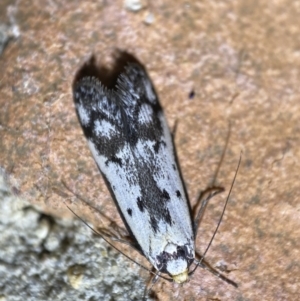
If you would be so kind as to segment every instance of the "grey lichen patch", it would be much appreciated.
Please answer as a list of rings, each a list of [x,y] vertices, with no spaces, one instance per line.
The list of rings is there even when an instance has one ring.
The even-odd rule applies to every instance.
[[[1,300],[19,301],[24,300],[110,300],[141,300],[145,284],[137,269],[133,270],[128,266],[129,262],[123,256],[107,246],[100,238],[93,236],[89,228],[76,218],[75,221],[56,219],[40,212],[26,202],[11,195],[1,176],[0,179],[0,283],[0,296]]]

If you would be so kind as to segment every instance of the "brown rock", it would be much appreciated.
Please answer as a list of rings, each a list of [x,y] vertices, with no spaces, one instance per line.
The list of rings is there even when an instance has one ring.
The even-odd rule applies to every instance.
[[[205,189],[210,184],[223,150],[230,120],[232,125],[228,149],[216,182],[229,190],[241,150],[243,151],[242,163],[223,222],[206,258],[211,264],[229,271],[228,276],[240,285],[237,290],[204,271],[198,270],[189,283],[179,286],[161,281],[153,287],[160,300],[262,300],[297,300],[300,284],[299,256],[300,244],[299,191],[300,150],[300,90],[299,86],[300,54],[299,6],[297,1],[270,2],[265,0],[254,4],[248,1],[228,2],[204,1],[200,2],[172,1],[160,1],[146,7],[155,17],[155,23],[144,25],[144,12],[133,13],[126,10],[122,1],[82,1],[67,1],[60,5],[45,1],[27,3],[20,1],[14,11],[14,20],[19,26],[20,38],[9,42],[0,59],[1,78],[0,83],[0,164],[11,177],[12,184],[25,197],[46,212],[60,216],[71,215],[65,206],[65,202],[96,225],[100,218],[80,203],[74,192],[91,201],[107,214],[118,218],[105,185],[90,154],[75,114],[71,89],[75,74],[82,65],[94,54],[97,60],[108,65],[112,63],[112,53],[117,49],[125,50],[135,55],[147,68],[159,95],[170,125],[179,122],[175,142],[186,185],[193,204],[199,190]],[[226,194],[212,200],[200,229],[197,246],[203,253],[217,223]],[[5,2],[0,4],[0,12],[8,11]],[[193,98],[188,97],[192,89],[196,92]]]

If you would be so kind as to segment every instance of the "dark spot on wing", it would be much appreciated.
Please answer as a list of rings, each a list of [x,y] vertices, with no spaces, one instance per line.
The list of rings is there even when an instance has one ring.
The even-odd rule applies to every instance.
[[[175,164],[172,164],[173,170],[176,171],[177,169]]]
[[[161,140],[157,140],[153,146],[153,149],[156,154],[158,153],[160,147],[163,146],[161,147],[166,147],[166,145],[165,141]]]
[[[169,201],[170,200],[170,196],[168,192],[164,189],[162,193],[162,197],[166,200]]]
[[[145,204],[144,206],[143,202],[139,196],[137,199],[137,203],[138,207],[141,212],[144,212]]]
[[[154,232],[157,233],[158,229],[158,226],[157,221],[155,217],[151,216],[150,219],[150,224]]]
[[[155,153],[158,153],[160,145],[160,141],[156,141],[156,142],[153,147]]]
[[[152,253],[152,240],[150,236],[149,252],[151,255]]]
[[[132,216],[132,209],[130,208],[128,208],[127,211],[130,216]]]
[[[106,160],[105,164],[107,167],[110,162],[115,163],[121,167],[122,167],[122,162],[121,158],[115,157],[117,156],[112,155],[108,160]]]
[[[181,194],[179,190],[178,191],[177,189],[176,194],[179,199],[181,196]]]
[[[171,227],[172,222],[172,218],[171,218],[169,210],[166,208],[165,207],[163,214],[164,219]]]

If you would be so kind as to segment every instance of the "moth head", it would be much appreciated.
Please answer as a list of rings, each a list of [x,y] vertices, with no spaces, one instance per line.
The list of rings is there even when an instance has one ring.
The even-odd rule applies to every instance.
[[[167,268],[167,273],[171,276],[174,282],[179,283],[183,283],[187,281],[188,279],[188,264],[187,260],[183,259],[179,259],[175,260],[171,260],[171,261],[167,263],[166,270]]]
[[[187,281],[189,277],[188,272],[189,274],[189,267],[192,263],[194,259],[194,255],[188,245],[183,246],[179,246],[174,244],[168,244],[165,249],[157,258],[157,267],[160,272],[169,274],[172,278],[174,282],[179,283],[183,283]]]

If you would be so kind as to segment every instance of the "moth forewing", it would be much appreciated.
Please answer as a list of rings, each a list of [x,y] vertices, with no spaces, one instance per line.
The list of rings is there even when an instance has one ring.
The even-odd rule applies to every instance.
[[[97,78],[83,78],[74,85],[74,99],[78,117],[94,158],[109,187],[115,202],[129,231],[133,236],[145,256],[159,273],[167,273],[175,282],[182,283],[188,280],[189,268],[195,257],[194,236],[189,205],[176,161],[171,135],[154,89],[146,73],[139,64],[129,64],[125,72],[119,76],[115,90],[106,90]]]

